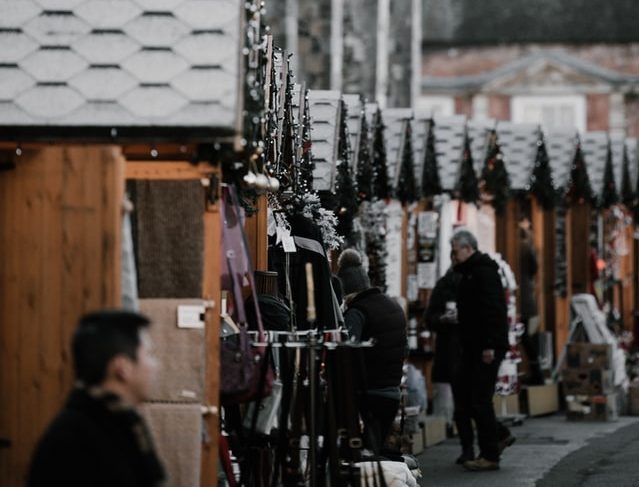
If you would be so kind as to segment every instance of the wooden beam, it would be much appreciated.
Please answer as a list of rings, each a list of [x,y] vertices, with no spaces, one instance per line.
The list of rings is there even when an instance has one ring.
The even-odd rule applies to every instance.
[[[211,174],[218,173],[219,169],[207,163],[201,162],[197,164],[181,161],[151,162],[143,161],[137,161],[135,162],[127,162],[126,167],[126,179],[163,180],[188,180],[204,178],[208,178]]]
[[[204,258],[203,297],[213,305],[207,308],[205,316],[206,326],[206,367],[205,400],[210,412],[205,417],[206,436],[207,440],[203,445],[201,465],[201,487],[213,487],[217,485],[218,445],[219,423],[219,377],[220,371],[219,344],[220,310],[221,294],[220,263],[222,232],[221,225],[220,208],[217,203],[208,203],[204,218],[205,240],[204,248],[205,254]],[[221,173],[215,173],[221,178]]]

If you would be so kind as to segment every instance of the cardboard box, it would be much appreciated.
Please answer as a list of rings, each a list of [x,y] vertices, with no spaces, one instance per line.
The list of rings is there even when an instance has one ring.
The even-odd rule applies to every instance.
[[[425,448],[441,443],[446,440],[446,421],[444,417],[440,416],[426,416],[423,430],[424,438],[423,440]]]
[[[614,388],[612,371],[603,369],[564,369],[562,373],[563,391],[564,395],[604,395],[614,392]]]
[[[536,386],[528,386],[522,389],[521,394],[521,403],[523,412],[530,416],[539,416],[556,412],[559,410],[559,393],[557,384],[547,384]]]
[[[612,346],[609,344],[596,344],[576,342],[566,344],[565,366],[570,369],[612,369]]]
[[[493,399],[495,414],[498,418],[501,417],[516,415],[520,413],[519,404],[519,398],[517,394],[512,394],[507,396],[495,395]]]
[[[411,448],[411,455],[418,455],[423,452],[424,448],[424,438],[423,431],[420,429],[419,431],[411,435],[410,434]]]
[[[606,395],[595,395],[591,396],[581,395],[572,395],[566,396],[566,416],[568,421],[609,421],[618,419],[618,415],[616,394],[610,394]]]

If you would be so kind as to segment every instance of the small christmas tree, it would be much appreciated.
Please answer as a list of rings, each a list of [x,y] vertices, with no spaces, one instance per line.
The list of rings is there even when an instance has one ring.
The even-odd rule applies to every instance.
[[[404,204],[411,203],[417,200],[417,193],[415,185],[414,164],[414,157],[412,139],[412,126],[410,120],[405,121],[404,140],[400,165],[398,169],[399,172],[395,192],[396,198]]]
[[[605,209],[609,208],[619,202],[619,198],[615,182],[612,159],[612,150],[610,140],[608,140],[607,146],[603,185],[601,199],[601,207]]]
[[[386,264],[387,258],[386,235],[386,203],[382,200],[374,200],[376,201],[362,203],[362,225],[365,230],[366,251],[369,261],[369,269],[368,274],[371,285],[386,291]]]
[[[315,165],[313,161],[311,147],[312,149],[311,134],[311,122],[309,102],[309,90],[305,91],[301,125],[302,125],[301,146],[301,155],[298,176],[298,191],[305,192],[311,192],[313,189],[313,172]]]
[[[530,183],[530,191],[545,210],[549,210],[553,208],[555,204],[555,192],[548,155],[544,139],[543,133],[539,127],[539,133],[537,143],[537,149],[532,173]]]
[[[385,145],[384,132],[385,128],[382,117],[381,110],[378,108],[374,117],[373,138],[373,194],[379,199],[386,199],[390,197],[390,189],[388,180],[387,163],[387,157]]]
[[[442,188],[439,174],[435,144],[434,127],[436,126],[432,117],[428,122],[428,127],[422,172],[421,185],[421,194],[425,199],[442,193]]]
[[[628,210],[632,209],[635,199],[635,192],[633,191],[630,174],[628,152],[625,143],[623,145],[622,179],[621,182],[621,200]]]
[[[480,195],[477,176],[475,172],[472,154],[470,147],[470,141],[467,128],[464,133],[464,144],[460,166],[460,175],[456,192],[458,198],[465,202],[477,204],[480,199]]]
[[[577,137],[576,149],[571,168],[570,177],[566,194],[567,203],[572,204],[593,203],[593,194],[583,155],[579,137]]]
[[[491,202],[497,214],[503,214],[510,192],[510,179],[505,167],[497,135],[496,130],[491,130],[489,137],[489,142],[481,178],[482,178],[483,187],[484,191],[492,196]]]
[[[359,143],[357,165],[357,183],[359,202],[370,201],[373,195],[373,186],[374,172],[371,159],[369,133],[365,110],[362,108],[361,119],[361,129]]]
[[[341,101],[340,122],[340,127],[338,145],[338,157],[336,187],[336,203],[335,212],[338,218],[338,233],[344,237],[347,243],[356,241],[353,231],[353,219],[357,213],[358,207],[357,193],[352,173],[350,162],[350,145],[347,121],[347,107],[343,100]]]

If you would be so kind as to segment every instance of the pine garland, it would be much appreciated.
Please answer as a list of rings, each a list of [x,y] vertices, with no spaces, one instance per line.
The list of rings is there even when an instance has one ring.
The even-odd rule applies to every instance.
[[[593,194],[583,155],[579,138],[577,138],[576,148],[570,174],[570,178],[566,195],[567,202],[573,204],[577,203],[581,204],[585,202],[589,203],[593,203]]]
[[[428,122],[428,127],[422,172],[421,185],[421,196],[425,198],[429,198],[442,193],[442,188],[439,174],[436,150],[435,149],[435,140],[434,131],[435,123],[432,117]]]
[[[340,114],[340,128],[338,144],[338,157],[336,186],[335,190],[337,203],[335,208],[335,212],[338,218],[338,233],[344,237],[347,243],[357,240],[353,234],[353,221],[358,209],[357,191],[353,178],[350,162],[350,144],[347,120],[347,107],[342,99]]]
[[[366,117],[365,109],[363,107],[361,115],[361,129],[359,143],[357,165],[357,176],[356,176],[358,192],[358,197],[360,202],[371,200],[373,195],[373,188],[374,172],[371,159],[370,146],[370,142],[368,124]]]
[[[312,156],[311,127],[311,122],[309,102],[309,90],[307,89],[304,96],[304,104],[302,112],[302,116],[301,155],[298,176],[298,191],[305,193],[313,191],[313,171],[315,167]]]
[[[378,108],[374,117],[373,140],[373,194],[379,199],[388,199],[390,196],[390,189],[388,180],[387,163],[387,156],[385,144],[384,133],[385,128],[382,117],[381,110]]]
[[[616,187],[613,169],[612,156],[612,152],[610,140],[608,140],[605,165],[604,170],[604,176],[601,200],[601,208],[607,209],[619,202],[619,198]]]
[[[545,210],[551,210],[555,205],[555,199],[556,195],[550,167],[549,159],[544,138],[543,133],[540,128],[537,143],[537,148],[534,165],[530,182],[530,191]]]
[[[633,190],[630,176],[629,159],[626,145],[624,142],[623,147],[622,178],[621,183],[621,200],[628,210],[632,209],[636,198],[634,190]]]
[[[481,178],[484,191],[492,196],[491,203],[497,214],[503,214],[510,192],[510,179],[505,167],[496,131],[493,129],[490,133],[488,147]]]
[[[470,141],[467,130],[466,128],[464,135],[464,146],[462,156],[460,171],[460,175],[456,191],[458,198],[465,202],[477,204],[480,199],[480,195],[477,176],[474,169],[472,153],[470,147]]]
[[[397,186],[395,190],[395,196],[403,205],[417,201],[417,194],[414,171],[414,157],[412,139],[412,125],[410,120],[406,120],[405,126],[404,141],[397,182]]]
[[[375,201],[362,203],[362,225],[365,230],[366,251],[369,261],[369,266],[368,275],[372,286],[386,291],[386,264],[387,258],[386,235],[386,205],[384,200],[373,200]]]

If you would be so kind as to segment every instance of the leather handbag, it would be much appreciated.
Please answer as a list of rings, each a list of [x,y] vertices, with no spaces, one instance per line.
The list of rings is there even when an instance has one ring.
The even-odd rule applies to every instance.
[[[273,373],[270,360],[265,356],[271,351],[262,346],[253,346],[250,342],[242,292],[242,284],[247,278],[253,297],[257,326],[260,338],[264,337],[261,315],[256,297],[252,266],[248,252],[242,223],[240,218],[241,212],[233,186],[228,186],[223,189],[222,208],[222,231],[223,235],[222,284],[232,292],[235,316],[240,332],[221,339],[220,354],[220,396],[222,404],[233,404],[247,402],[269,395],[272,387]]]

